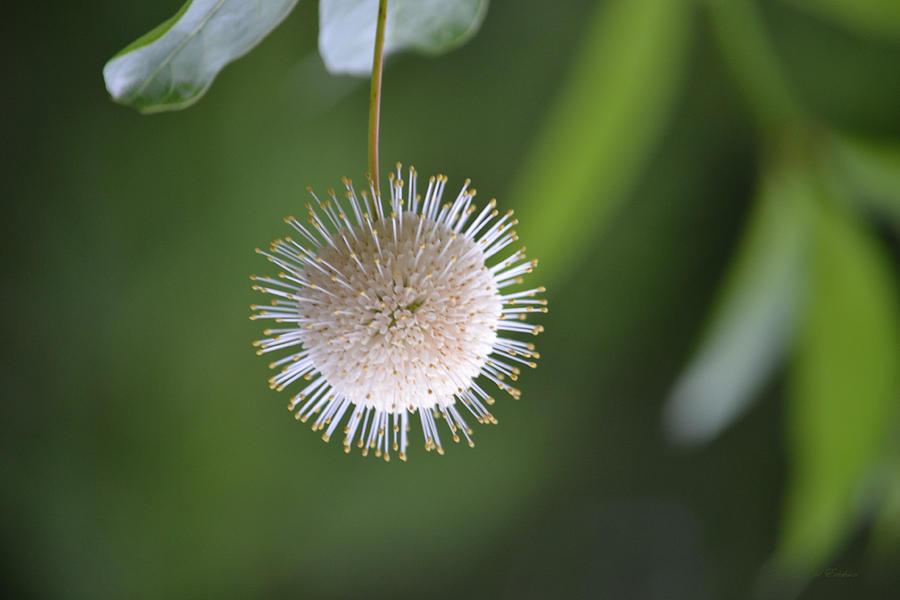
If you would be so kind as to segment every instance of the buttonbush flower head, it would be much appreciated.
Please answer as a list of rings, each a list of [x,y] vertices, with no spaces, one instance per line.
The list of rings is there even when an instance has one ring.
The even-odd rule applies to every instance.
[[[277,391],[302,382],[287,406],[301,422],[312,419],[312,430],[321,430],[327,442],[341,426],[347,453],[355,443],[365,457],[370,450],[389,461],[391,450],[405,461],[411,420],[419,420],[427,449],[443,454],[441,430],[457,443],[462,437],[473,446],[469,418],[481,423],[497,423],[488,408],[495,401],[486,388],[493,386],[517,399],[520,392],[508,383],[517,379],[521,366],[534,367],[538,355],[532,344],[508,335],[539,334],[543,326],[524,322],[529,313],[546,312],[546,300],[536,298],[545,288],[523,286],[523,278],[537,263],[524,257],[525,248],[507,249],[516,241],[514,212],[499,213],[494,199],[478,210],[473,201],[476,193],[467,180],[453,200],[442,204],[447,178],[442,175],[429,178],[424,198],[417,193],[417,172],[410,167],[408,184],[402,180],[400,164],[390,176],[390,203],[385,205],[369,180],[368,191],[357,191],[345,177],[342,199],[331,189],[323,202],[313,192],[307,219],[285,218],[298,236],[274,240],[267,251],[256,250],[280,269],[276,277],[252,276],[255,289],[272,296],[271,305],[253,305],[251,319],[272,319],[278,327],[264,330],[265,337],[254,343],[260,354],[292,349],[269,365],[279,371],[269,382]]]

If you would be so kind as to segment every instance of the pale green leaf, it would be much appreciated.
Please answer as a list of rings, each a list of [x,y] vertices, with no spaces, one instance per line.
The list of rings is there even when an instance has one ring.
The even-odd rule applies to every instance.
[[[185,108],[202,96],[223,67],[248,52],[288,15],[298,0],[258,0],[250,2],[241,0],[189,0],[172,18],[128,46],[104,65],[103,73],[107,89],[115,101],[146,113]]]
[[[872,36],[888,40],[895,40],[900,39],[900,3],[896,0],[789,0],[792,4],[840,23],[847,28],[863,35]]]
[[[519,233],[534,254],[540,256],[544,278],[565,276],[565,270],[590,245],[633,185],[667,124],[683,80],[694,4],[685,0],[617,0],[601,4],[586,27],[582,45],[539,136],[512,197],[516,199],[523,215]]]
[[[488,0],[389,0],[385,29],[385,56],[406,50],[414,50],[431,54],[441,53],[462,45],[477,32],[487,11]],[[320,0],[320,13],[319,51],[330,73],[369,76],[372,68],[378,0]]]
[[[875,503],[864,495],[873,486],[866,486],[887,451],[890,433],[895,428],[900,395],[900,299],[895,272],[882,246],[841,206],[821,205],[815,220],[814,246],[815,252],[795,359],[790,376],[786,428],[791,469],[778,553],[779,563],[791,571],[804,572],[823,567],[849,533],[860,506]]]
[[[900,143],[892,140],[875,140],[843,136],[832,136],[830,146],[831,154],[839,171],[852,187],[851,193],[863,203],[900,227]]]
[[[664,410],[664,423],[671,437],[685,443],[702,443],[717,435],[744,412],[781,362],[793,333],[797,300],[801,292],[808,238],[810,206],[810,180],[802,173],[783,167],[772,169],[765,177],[749,218],[744,234],[696,353],[675,384]]]

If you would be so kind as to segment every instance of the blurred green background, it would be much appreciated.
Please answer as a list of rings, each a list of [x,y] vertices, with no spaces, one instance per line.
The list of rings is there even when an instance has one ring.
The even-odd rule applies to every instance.
[[[476,449],[453,445],[442,458],[413,444],[407,464],[345,454],[289,417],[285,395],[268,390],[266,364],[249,347],[260,328],[247,319],[254,296],[247,275],[266,269],[252,249],[285,232],[281,217],[299,211],[308,184],[320,191],[366,171],[367,81],[327,75],[316,52],[317,3],[306,1],[252,53],[225,69],[206,96],[187,111],[145,117],[110,102],[100,74],[105,59],[179,9],[180,2],[21,3],[7,8],[0,27],[4,61],[2,101],[3,319],[0,548],[4,598],[598,597],[603,598],[886,597],[900,587],[897,308],[900,152],[861,151],[844,140],[873,139],[893,149],[900,140],[900,19],[892,1],[851,3],[807,0],[493,2],[476,38],[441,58],[401,55],[387,62],[382,111],[382,161],[413,163],[421,174],[447,173],[453,188],[469,176],[482,195],[520,212],[522,240],[542,263],[534,277],[550,287],[540,366],[521,377],[522,400],[501,399],[494,412],[501,424],[476,428]],[[759,190],[814,206],[803,262],[811,291],[759,352],[774,359],[741,410],[703,443],[688,443],[666,432],[665,406],[675,383],[691,360],[737,271],[731,267],[755,221]],[[728,396],[728,371],[712,397]]]

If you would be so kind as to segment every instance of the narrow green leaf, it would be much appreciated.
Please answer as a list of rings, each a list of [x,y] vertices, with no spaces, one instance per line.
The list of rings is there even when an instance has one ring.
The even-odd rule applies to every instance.
[[[870,208],[893,222],[900,229],[900,144],[895,141],[873,140],[836,135],[831,138],[829,150],[838,170],[852,187],[851,194]]]
[[[438,54],[462,45],[477,32],[487,11],[488,0],[389,0],[385,33],[385,56],[409,49],[431,54]],[[376,18],[378,10],[378,0],[320,0],[320,11],[319,51],[330,73],[368,76],[371,72],[374,47]]]
[[[895,40],[900,39],[900,3],[895,0],[790,0],[793,4],[841,23],[845,27],[862,35],[878,37],[887,40]]]
[[[667,124],[683,80],[694,3],[682,0],[619,0],[602,3],[586,28],[583,42],[563,88],[541,132],[512,197],[517,198],[523,215],[520,233],[533,253],[541,257],[544,277],[564,277],[564,269],[593,241],[635,182]]]
[[[765,176],[736,256],[717,299],[697,352],[676,383],[664,409],[664,422],[670,437],[685,443],[701,443],[713,438],[744,412],[780,363],[793,334],[797,300],[802,290],[805,256],[807,252],[811,195],[809,178],[797,170],[782,166],[774,168]]]
[[[788,123],[795,123],[802,114],[802,110],[797,101],[795,91],[774,50],[757,0],[708,0],[709,14],[713,33],[720,48],[724,59],[760,124],[766,128],[775,130]]]
[[[103,70],[107,89],[115,101],[146,113],[185,108],[201,97],[224,66],[244,55],[257,44],[289,14],[298,0],[277,0],[248,2],[240,0],[189,0],[173,17],[132,43],[108,61]]]
[[[888,449],[889,434],[895,426],[900,395],[900,298],[892,265],[877,241],[856,222],[852,213],[835,205],[821,205],[815,220],[814,245],[815,253],[794,364],[790,375],[787,430],[791,472],[778,550],[779,563],[791,571],[803,573],[824,566],[850,531],[858,508],[873,502],[864,495],[874,487],[863,485],[873,474]]]

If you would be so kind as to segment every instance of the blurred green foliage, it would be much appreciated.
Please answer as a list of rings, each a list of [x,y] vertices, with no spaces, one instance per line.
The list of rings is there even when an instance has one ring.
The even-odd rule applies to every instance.
[[[453,446],[443,458],[413,450],[408,463],[365,461],[301,429],[266,385],[267,369],[249,347],[258,327],[246,319],[253,296],[246,275],[261,267],[251,249],[282,233],[281,217],[296,212],[306,185],[322,189],[365,171],[367,86],[327,75],[316,54],[316,6],[306,1],[251,54],[223,71],[211,93],[189,111],[146,118],[110,103],[97,73],[108,55],[179,8],[177,0],[161,4],[99,2],[74,9],[17,4],[0,24],[6,60],[2,106],[4,359],[0,367],[7,408],[0,433],[2,567],[5,596],[19,598],[232,598],[484,596],[495,597],[736,598],[758,593],[815,598],[888,598],[898,578],[898,313],[897,144],[900,137],[900,41],[886,12],[853,12],[825,0],[493,2],[479,34],[463,48],[440,58],[396,57],[385,72],[382,156],[460,180],[471,177],[479,192],[521,212],[520,235],[551,287],[540,368],[522,377],[523,400],[497,403],[498,428],[480,427],[475,450]],[[794,340],[745,404],[705,445],[688,447],[669,441],[659,423],[666,396],[715,330],[717,299],[728,295],[733,253],[740,264],[761,203],[772,189],[810,211],[795,316],[777,338]],[[740,349],[740,334],[725,339]]]
[[[672,391],[664,416],[669,433],[674,439],[684,443],[707,443],[745,411],[780,366],[794,337],[793,327],[805,279],[813,200],[807,174],[777,160],[767,167],[727,274],[712,308],[703,344],[690,366],[681,376]]]
[[[671,113],[685,74],[684,62],[688,51],[692,5],[681,0],[663,3],[653,0],[639,0],[632,2],[617,2],[594,12],[574,62],[568,69],[568,80],[552,110],[512,196],[524,204],[519,233],[552,276],[562,277],[579,252],[601,233],[645,165],[648,154],[658,141]],[[563,201],[567,210],[558,209]]]
[[[853,511],[861,506],[870,510],[882,502],[883,484],[873,490],[864,490],[865,477],[888,449],[889,435],[896,433],[898,390],[900,386],[900,315],[897,310],[900,302],[891,268],[878,246],[841,206],[830,206],[823,197],[814,222],[808,293],[801,308],[802,315],[795,362],[792,366],[788,419],[793,470],[790,486],[781,549],[787,561],[800,563],[803,567],[824,565],[854,522]]]

